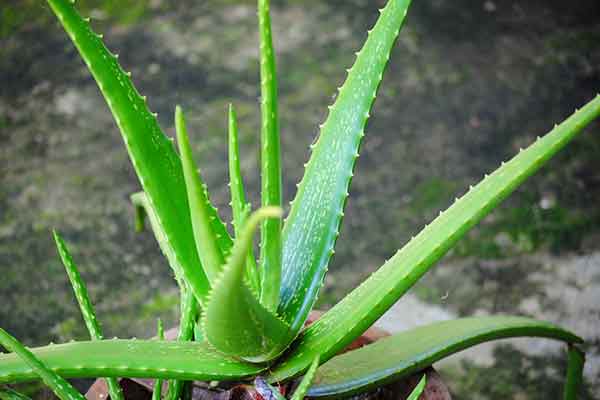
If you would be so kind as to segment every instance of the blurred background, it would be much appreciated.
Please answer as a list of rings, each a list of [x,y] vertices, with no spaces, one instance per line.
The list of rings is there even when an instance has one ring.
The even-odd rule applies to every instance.
[[[379,92],[357,166],[342,232],[318,307],[326,309],[344,296],[473,183],[600,92],[600,3],[596,0],[561,1],[557,0],[414,0]],[[88,285],[107,336],[152,336],[157,316],[169,326],[177,323],[178,293],[169,268],[150,231],[135,235],[129,195],[140,189],[114,122],[95,84],[63,30],[42,0],[2,0],[0,7],[0,325],[31,346],[88,337],[51,236],[54,227],[66,237]],[[380,326],[392,331],[459,316],[510,313],[546,319],[572,329],[587,340],[586,388],[583,398],[600,398],[600,124],[596,122],[478,226],[380,321]],[[226,157],[226,104],[233,102],[240,118],[243,173],[254,205],[258,204],[259,79],[255,2],[228,0],[78,0],[78,8],[91,19],[133,79],[168,134],[173,135],[173,109],[178,102],[186,108],[196,158],[223,217],[229,221]],[[278,61],[285,200],[292,199],[312,142],[336,91],[384,0],[272,1],[272,15]],[[561,391],[565,366],[564,349],[549,342],[520,340],[479,347],[437,365],[458,399],[555,399]]]

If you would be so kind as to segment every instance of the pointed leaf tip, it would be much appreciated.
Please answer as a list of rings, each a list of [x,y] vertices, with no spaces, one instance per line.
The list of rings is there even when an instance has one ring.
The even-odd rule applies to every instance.
[[[277,82],[275,54],[273,46],[270,13],[270,0],[258,0],[258,11],[260,46],[261,109],[261,142],[260,151],[261,173],[261,206],[282,206],[282,187],[280,145],[280,135],[278,123]],[[261,230],[260,264],[261,278],[261,302],[266,308],[275,311],[279,302],[281,278],[282,222],[278,220],[269,219],[264,221]]]
[[[238,237],[242,234],[244,224],[251,211],[251,205],[247,202],[240,165],[240,151],[238,141],[238,130],[237,119],[234,106],[230,102],[228,117],[228,154],[229,174],[230,180],[229,185],[231,196],[231,203],[235,236]],[[247,256],[246,277],[252,288],[256,293],[260,293],[260,278],[252,246],[249,247]]]
[[[203,319],[204,331],[209,342],[219,351],[254,362],[261,362],[270,360],[280,354],[289,344],[292,338],[289,333],[289,327],[274,314],[262,305],[253,292],[249,289],[244,280],[244,268],[248,249],[252,244],[253,235],[261,222],[269,218],[281,218],[282,212],[280,207],[263,207],[251,215],[245,224],[243,232],[235,241],[232,254],[225,267],[223,272],[217,280],[209,297]]]
[[[410,4],[410,0],[389,0],[372,31],[358,55],[322,127],[294,199],[282,233],[283,248],[282,255],[282,275],[279,312],[295,331],[299,332],[315,302],[324,279],[341,224],[343,212],[354,167],[369,113],[391,52]]]
[[[211,283],[216,279],[224,263],[224,255],[218,243],[219,233],[214,230],[212,225],[213,217],[211,214],[211,207],[208,200],[206,186],[202,180],[197,167],[194,161],[187,131],[186,123],[183,111],[178,104],[175,109],[175,120],[177,140],[182,161],[187,195],[194,236],[197,250],[203,268]]]

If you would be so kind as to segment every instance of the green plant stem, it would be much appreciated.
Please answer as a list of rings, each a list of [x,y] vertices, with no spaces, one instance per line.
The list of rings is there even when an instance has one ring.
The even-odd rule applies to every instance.
[[[282,207],[281,179],[280,151],[277,102],[277,83],[275,58],[272,40],[270,16],[270,0],[258,0],[258,9],[260,40],[261,108],[262,123],[261,128],[261,170],[262,186],[261,195],[263,207],[270,206]],[[281,280],[281,234],[282,224],[280,219],[267,219],[262,223],[261,238],[261,302],[267,309],[276,310],[279,300],[279,295]]]
[[[582,386],[583,378],[583,370],[585,362],[585,354],[578,346],[571,344],[568,348],[568,361],[566,381],[564,391],[564,400],[577,400]]]

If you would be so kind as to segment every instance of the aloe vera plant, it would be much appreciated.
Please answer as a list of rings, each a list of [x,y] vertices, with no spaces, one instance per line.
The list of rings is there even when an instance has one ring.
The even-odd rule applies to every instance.
[[[271,385],[305,375],[292,398],[313,397],[340,397],[362,392],[412,374],[453,353],[485,341],[524,336],[550,338],[569,344],[569,365],[564,397],[574,399],[580,382],[584,357],[580,350],[581,338],[552,324],[521,317],[490,317],[468,318],[420,327],[382,340],[345,354],[337,354],[364,332],[433,266],[457,241],[600,114],[600,95],[482,180],[421,231],[363,283],[308,328],[303,328],[319,294],[338,237],[354,168],[371,109],[388,60],[410,5],[410,0],[388,0],[359,53],[323,123],[287,217],[282,221],[281,171],[277,101],[277,79],[268,0],[258,0],[261,90],[261,207],[254,212],[246,197],[239,160],[237,119],[232,105],[229,110],[229,162],[233,232],[229,231],[211,203],[209,193],[195,164],[182,107],[176,106],[177,148],[171,143],[127,74],[91,27],[88,20],[79,16],[71,0],[47,0],[93,75],[112,112],[143,189],[132,196],[139,230],[146,216],[181,290],[181,316],[177,342],[162,340],[160,326],[158,340],[103,339],[96,317],[74,262],[57,233],[55,239],[93,340],[26,349],[4,332],[0,337],[16,353],[0,355],[0,385],[43,378],[61,398],[73,398],[72,388],[63,383],[64,378],[106,377],[113,400],[121,396],[116,377],[156,378],[155,400],[160,398],[163,380],[168,380],[167,399],[181,399],[185,381],[255,381],[257,391],[265,397],[282,397]],[[253,248],[254,234],[260,227],[260,253],[257,261]],[[418,398],[426,383],[423,378],[410,398]],[[2,397],[17,396],[13,392],[4,390]]]

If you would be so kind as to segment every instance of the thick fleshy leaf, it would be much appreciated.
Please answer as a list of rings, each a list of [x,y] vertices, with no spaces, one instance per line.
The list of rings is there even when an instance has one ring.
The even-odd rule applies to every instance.
[[[498,316],[467,318],[440,322],[399,333],[353,351],[335,357],[318,368],[316,379],[308,392],[308,397],[339,397],[369,390],[410,375],[431,365],[437,361],[450,355],[483,342],[505,338],[522,337],[537,337],[555,339],[570,343],[575,343],[583,341],[575,335],[550,323],[522,317],[510,317]]]
[[[211,283],[215,280],[222,268],[224,263],[224,256],[218,244],[217,232],[214,231],[211,221],[210,205],[208,199],[208,192],[194,161],[190,144],[183,112],[180,106],[176,106],[175,120],[178,144],[182,161],[184,175],[193,230],[197,250],[205,273],[208,277]]]
[[[321,127],[320,134],[312,153],[283,229],[282,278],[280,314],[296,332],[300,330],[315,302],[326,272],[329,260],[332,255],[343,215],[343,210],[365,126],[386,64],[410,4],[410,0],[389,0],[365,43],[347,77],[325,122]]]
[[[92,340],[103,340],[103,334],[87,291],[87,287],[81,277],[78,269],[65,243],[58,232],[54,231],[53,233],[57,248],[73,289],[88,331]],[[111,399],[116,400],[122,400],[124,399],[122,390],[116,378],[108,378],[106,381]]]
[[[156,116],[149,111],[144,97],[139,94],[132,83],[129,74],[124,72],[118,63],[115,55],[109,52],[103,44],[100,35],[93,32],[88,22],[79,16],[70,0],[48,0],[49,4],[75,45],[96,81],[110,108],[123,137],[132,162],[151,206],[156,211],[156,222],[164,233],[164,238],[173,250],[170,262],[177,265],[176,270],[182,270],[195,295],[200,299],[208,293],[209,285],[201,267],[195,246],[181,163],[170,140],[161,131]],[[211,208],[215,230],[221,237],[223,247],[231,248],[231,240],[215,209]]]
[[[259,365],[247,363],[223,355],[214,350],[208,343],[163,341],[153,340],[135,340],[111,339],[111,340],[76,342],[52,345],[30,349],[48,368],[66,378],[122,377],[135,378],[151,378],[210,381],[215,380],[237,380],[260,373],[266,367]],[[17,356],[13,354],[0,354],[0,384],[37,380],[36,372]]]
[[[279,355],[287,346],[291,340],[289,327],[273,313],[262,305],[254,292],[249,289],[244,280],[244,270],[248,249],[252,244],[253,235],[260,222],[266,218],[277,218],[281,216],[281,209],[273,207],[266,207],[260,209],[250,216],[245,225],[242,235],[236,239],[231,257],[223,271],[213,286],[210,296],[203,314],[203,330],[207,339],[215,348],[224,353],[255,362],[267,361]]]
[[[80,393],[68,382],[54,371],[50,369],[30,351],[17,340],[2,329],[0,327],[0,345],[13,352],[12,356],[16,356],[23,363],[38,377],[62,400],[85,400],[84,396]]]
[[[238,130],[237,119],[234,107],[230,104],[229,108],[228,119],[229,130],[228,131],[228,154],[231,200],[231,205],[233,217],[233,223],[236,237],[241,235],[245,222],[251,211],[251,205],[246,199],[240,164],[238,137]],[[248,251],[246,273],[248,281],[256,293],[260,293],[260,283],[259,276],[252,246]]]
[[[277,83],[275,57],[272,40],[270,16],[270,0],[258,0],[258,12],[260,39],[261,108],[261,203],[263,207],[272,206],[281,207],[282,202],[280,152],[280,146],[277,104]],[[261,232],[261,252],[260,256],[261,286],[261,301],[264,306],[276,312],[279,301],[281,278],[281,234],[282,224],[280,219],[268,219],[263,222]]]
[[[327,312],[304,332],[285,361],[273,370],[273,376],[279,380],[302,373],[318,352],[324,361],[333,356],[368,328],[411,287],[462,237],[476,224],[492,211],[495,207],[573,138],[588,124],[600,115],[600,94],[551,131],[485,178],[426,227],[363,283]]]

